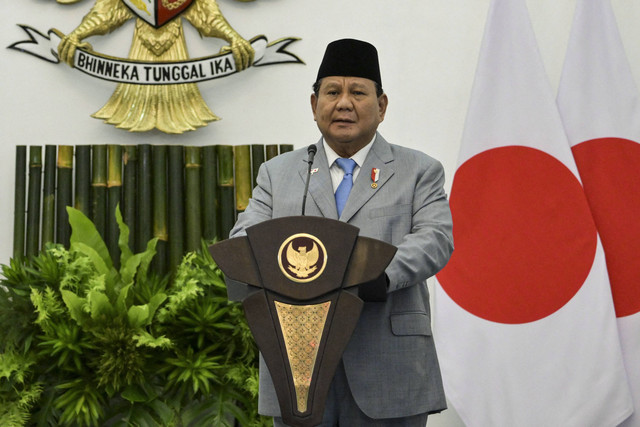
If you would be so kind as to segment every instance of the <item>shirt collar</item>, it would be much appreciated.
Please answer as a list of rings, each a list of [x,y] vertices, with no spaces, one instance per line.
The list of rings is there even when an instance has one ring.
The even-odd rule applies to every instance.
[[[375,134],[370,142],[351,157],[356,163],[360,168],[363,164],[371,148],[374,141],[375,141],[376,136]],[[323,145],[327,158],[329,167],[332,167],[336,159],[340,157],[327,143],[323,137]]]

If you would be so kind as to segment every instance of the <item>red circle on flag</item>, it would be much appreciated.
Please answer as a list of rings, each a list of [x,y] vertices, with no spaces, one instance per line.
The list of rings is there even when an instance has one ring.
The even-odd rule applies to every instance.
[[[516,324],[531,322],[547,317],[562,307],[578,292],[592,268],[597,242],[597,234],[582,186],[570,170],[562,163],[548,154],[535,149],[521,146],[509,146],[488,150],[475,156],[460,166],[455,174],[450,201],[453,218],[454,252],[448,264],[437,276],[439,282],[450,297],[462,308],[481,318],[499,323]]]
[[[574,146],[573,151],[585,190],[604,248],[617,317],[623,317],[640,312],[640,213],[640,144],[629,140],[617,138],[601,138],[587,141]]]

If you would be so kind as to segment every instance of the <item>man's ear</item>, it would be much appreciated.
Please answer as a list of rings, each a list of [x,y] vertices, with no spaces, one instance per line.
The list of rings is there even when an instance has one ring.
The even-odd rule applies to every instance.
[[[385,92],[378,98],[380,122],[381,121],[383,121],[385,116],[386,111],[388,104],[388,98]]]
[[[312,92],[310,99],[311,107],[314,119],[314,121],[318,121],[316,119],[316,113],[317,103],[318,99],[314,92],[313,94]]]

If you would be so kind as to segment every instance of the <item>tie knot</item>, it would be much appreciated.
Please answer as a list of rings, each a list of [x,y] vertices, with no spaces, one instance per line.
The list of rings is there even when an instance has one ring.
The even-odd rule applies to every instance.
[[[335,160],[337,161],[336,162],[341,169],[345,172],[345,175],[352,174],[356,166],[356,163],[353,159],[349,158],[339,158]]]

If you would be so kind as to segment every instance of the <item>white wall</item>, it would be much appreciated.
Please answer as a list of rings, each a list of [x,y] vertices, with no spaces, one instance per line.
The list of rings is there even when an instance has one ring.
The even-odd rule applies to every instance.
[[[155,132],[128,133],[89,117],[104,104],[115,88],[115,84],[92,78],[61,64],[55,65],[9,49],[0,49],[0,169],[4,183],[0,187],[0,200],[4,201],[0,216],[0,263],[7,263],[12,253],[13,192],[15,148],[17,144],[33,145],[60,144],[205,144],[289,143],[299,147],[315,142],[319,136],[310,112],[309,101],[310,88],[326,44],[337,38],[350,37],[368,40],[378,47],[381,61],[383,84],[390,100],[387,116],[380,129],[389,141],[420,149],[442,160],[448,175],[448,189],[453,176],[489,0],[257,0],[251,3],[218,0],[222,12],[235,29],[247,39],[263,33],[271,40],[287,36],[302,38],[288,49],[305,61],[306,65],[278,65],[248,70],[232,77],[201,83],[199,87],[210,108],[224,120],[178,137]],[[5,47],[24,38],[24,32],[15,24],[27,24],[44,32],[53,27],[67,33],[76,27],[93,4],[91,0],[68,6],[59,5],[52,0],[17,0],[0,14],[0,45]],[[526,0],[553,91],[557,88],[576,0]],[[640,79],[640,3],[629,0],[612,0],[613,5],[636,80]],[[109,55],[126,57],[134,27],[130,22],[110,35],[89,39],[95,49]],[[189,23],[184,24],[191,56],[203,56],[215,52],[223,44],[217,39],[200,39]],[[461,427],[461,422],[452,409],[430,419],[429,426]]]

